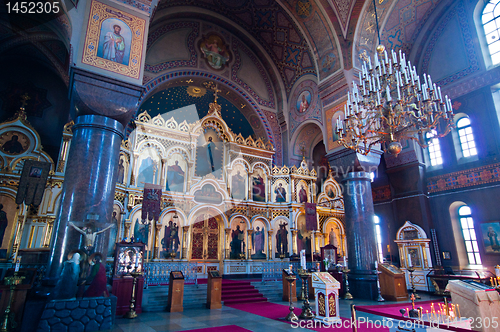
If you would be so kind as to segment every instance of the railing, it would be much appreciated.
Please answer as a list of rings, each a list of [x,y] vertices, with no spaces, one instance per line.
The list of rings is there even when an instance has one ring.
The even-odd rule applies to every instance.
[[[169,284],[170,271],[181,271],[183,274],[185,279],[184,280],[185,284],[197,284],[197,263],[183,262],[150,262],[144,264],[144,287],[146,288],[150,286],[165,285]]]
[[[262,272],[262,282],[264,283],[267,281],[275,281],[282,280],[282,269],[289,269],[289,266],[292,265],[292,272],[297,275],[300,267],[300,262],[296,261],[292,262],[286,261],[272,261],[268,262],[262,262],[263,267]],[[306,262],[306,268],[309,269],[316,266],[316,262],[312,263],[313,262]]]

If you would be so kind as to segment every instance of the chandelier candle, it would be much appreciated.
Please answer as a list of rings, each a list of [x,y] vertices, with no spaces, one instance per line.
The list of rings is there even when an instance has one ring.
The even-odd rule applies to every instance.
[[[340,142],[346,147],[366,156],[374,145],[384,143],[384,151],[388,152],[397,156],[402,149],[401,140],[414,140],[423,148],[428,146],[427,140],[432,138],[445,136],[453,126],[453,111],[451,101],[446,95],[443,101],[440,88],[433,83],[430,75],[424,74],[422,84],[414,66],[406,58],[405,54],[399,51],[399,57],[392,49],[390,58],[384,47],[377,47],[381,55],[375,54],[372,68],[372,61],[368,57],[368,63],[363,62],[359,76],[359,84],[353,83],[352,91],[348,91],[347,102],[344,108],[344,120],[337,120],[337,132]]]

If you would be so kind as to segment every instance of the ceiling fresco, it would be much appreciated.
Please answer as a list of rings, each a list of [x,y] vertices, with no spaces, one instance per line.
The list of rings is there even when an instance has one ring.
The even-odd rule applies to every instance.
[[[311,74],[317,75],[313,55],[310,50],[306,39],[295,22],[281,6],[275,0],[263,0],[257,1],[235,0],[192,1],[186,0],[161,1],[157,8],[157,12],[177,6],[197,6],[223,15],[236,22],[255,38],[271,57],[284,83],[287,95],[290,93],[292,87],[297,80],[304,75]]]

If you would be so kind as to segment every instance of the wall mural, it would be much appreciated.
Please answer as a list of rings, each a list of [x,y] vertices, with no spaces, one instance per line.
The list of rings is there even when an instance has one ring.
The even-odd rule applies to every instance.
[[[266,192],[265,177],[264,173],[261,169],[257,169],[254,173],[251,178],[252,182],[252,199],[255,201],[261,202],[265,202],[266,198]]]
[[[175,154],[168,160],[167,165],[167,173],[166,190],[169,191],[180,192],[184,192],[185,174],[187,168],[187,164],[183,157],[179,154]]]
[[[298,191],[297,197],[297,201],[300,203],[307,203],[309,200],[309,196],[308,192],[309,192],[307,184],[305,181],[301,180],[297,186],[297,193]]]
[[[277,180],[274,185],[273,188],[274,197],[273,202],[280,203],[288,202],[287,201],[287,185],[286,181],[282,180]]]
[[[161,163],[159,156],[157,154],[155,149],[149,148],[150,149],[145,149],[139,158],[138,162],[137,177],[136,185],[139,187],[144,187],[144,183],[157,183],[160,175],[159,170]]]
[[[6,259],[10,245],[11,239],[13,235],[13,227],[16,221],[15,219],[16,213],[16,205],[14,200],[8,196],[0,195],[0,253],[0,259]]]
[[[284,255],[285,257],[289,257],[288,235],[289,231],[289,223],[284,220],[280,220],[275,223],[274,229],[275,227],[275,258],[280,258],[280,255]]]
[[[246,185],[247,173],[243,165],[236,165],[231,173],[231,197],[234,199],[239,199],[244,200],[246,197],[246,191],[247,193]]]
[[[115,248],[115,244],[119,239],[119,233],[121,222],[120,223],[121,217],[120,208],[116,203],[113,207],[112,217],[111,218],[111,222],[114,227],[111,227],[109,233],[108,247],[108,251],[107,256],[110,257],[114,257]]]
[[[242,254],[244,255],[247,247],[246,238],[246,234],[247,226],[245,220],[240,217],[236,217],[231,223],[231,236],[230,249],[231,247],[230,256],[231,259],[240,259]]]
[[[259,220],[255,220],[253,223],[252,244],[252,252],[251,259],[266,259],[267,255],[266,254],[267,243],[266,228],[263,222]]]
[[[3,133],[0,137],[0,145],[2,152],[12,155],[18,155],[24,153],[28,149],[30,145],[30,141],[28,137],[24,134],[20,132],[16,131],[10,131]]]
[[[134,242],[140,242],[138,241],[145,243],[148,247],[151,229],[151,225],[150,221],[146,220],[141,220],[141,216],[142,210],[140,209],[136,211],[131,219],[132,221],[131,230],[132,228],[132,235],[134,238]]]
[[[87,29],[83,50],[82,63],[122,75],[136,79],[140,78],[143,48],[145,32],[145,20],[131,14],[105,4],[94,0],[91,4]]]
[[[311,255],[311,248],[312,232],[311,230],[307,230],[306,224],[306,220],[305,215],[301,214],[297,219],[297,226],[298,230],[297,237],[297,249],[300,254],[301,249],[306,251],[306,255]]]
[[[205,36],[203,36],[200,42],[199,47],[201,51],[209,66],[215,69],[223,69],[230,60],[231,56],[229,49],[229,45],[224,41],[224,39],[217,34],[212,33]]]
[[[165,215],[162,220],[162,228],[159,235],[160,243],[160,249],[159,258],[172,258],[171,253],[175,253],[175,258],[180,258],[181,241],[180,234],[180,227],[181,227],[179,219],[175,212],[170,212]]]
[[[221,178],[222,174],[223,152],[223,145],[221,140],[215,131],[208,127],[205,131],[204,135],[201,135],[198,139],[197,153],[196,172],[196,176],[204,176],[210,174],[214,175],[217,178]]]
[[[124,21],[114,18],[109,18],[102,21],[101,25],[99,43],[96,56],[104,59],[128,66],[130,55],[130,50],[132,35],[130,28]]]
[[[299,113],[303,113],[307,111],[311,102],[312,97],[310,92],[306,90],[306,91],[301,92],[301,93],[298,98],[296,103],[297,109],[297,110]]]

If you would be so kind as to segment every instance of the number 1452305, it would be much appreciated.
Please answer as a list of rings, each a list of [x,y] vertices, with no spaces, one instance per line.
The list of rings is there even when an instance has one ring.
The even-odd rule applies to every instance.
[[[12,13],[17,14],[48,14],[52,13],[55,14],[59,13],[61,9],[59,2],[46,1],[30,2],[21,2],[18,1],[14,2],[6,2],[7,10],[8,14]]]

